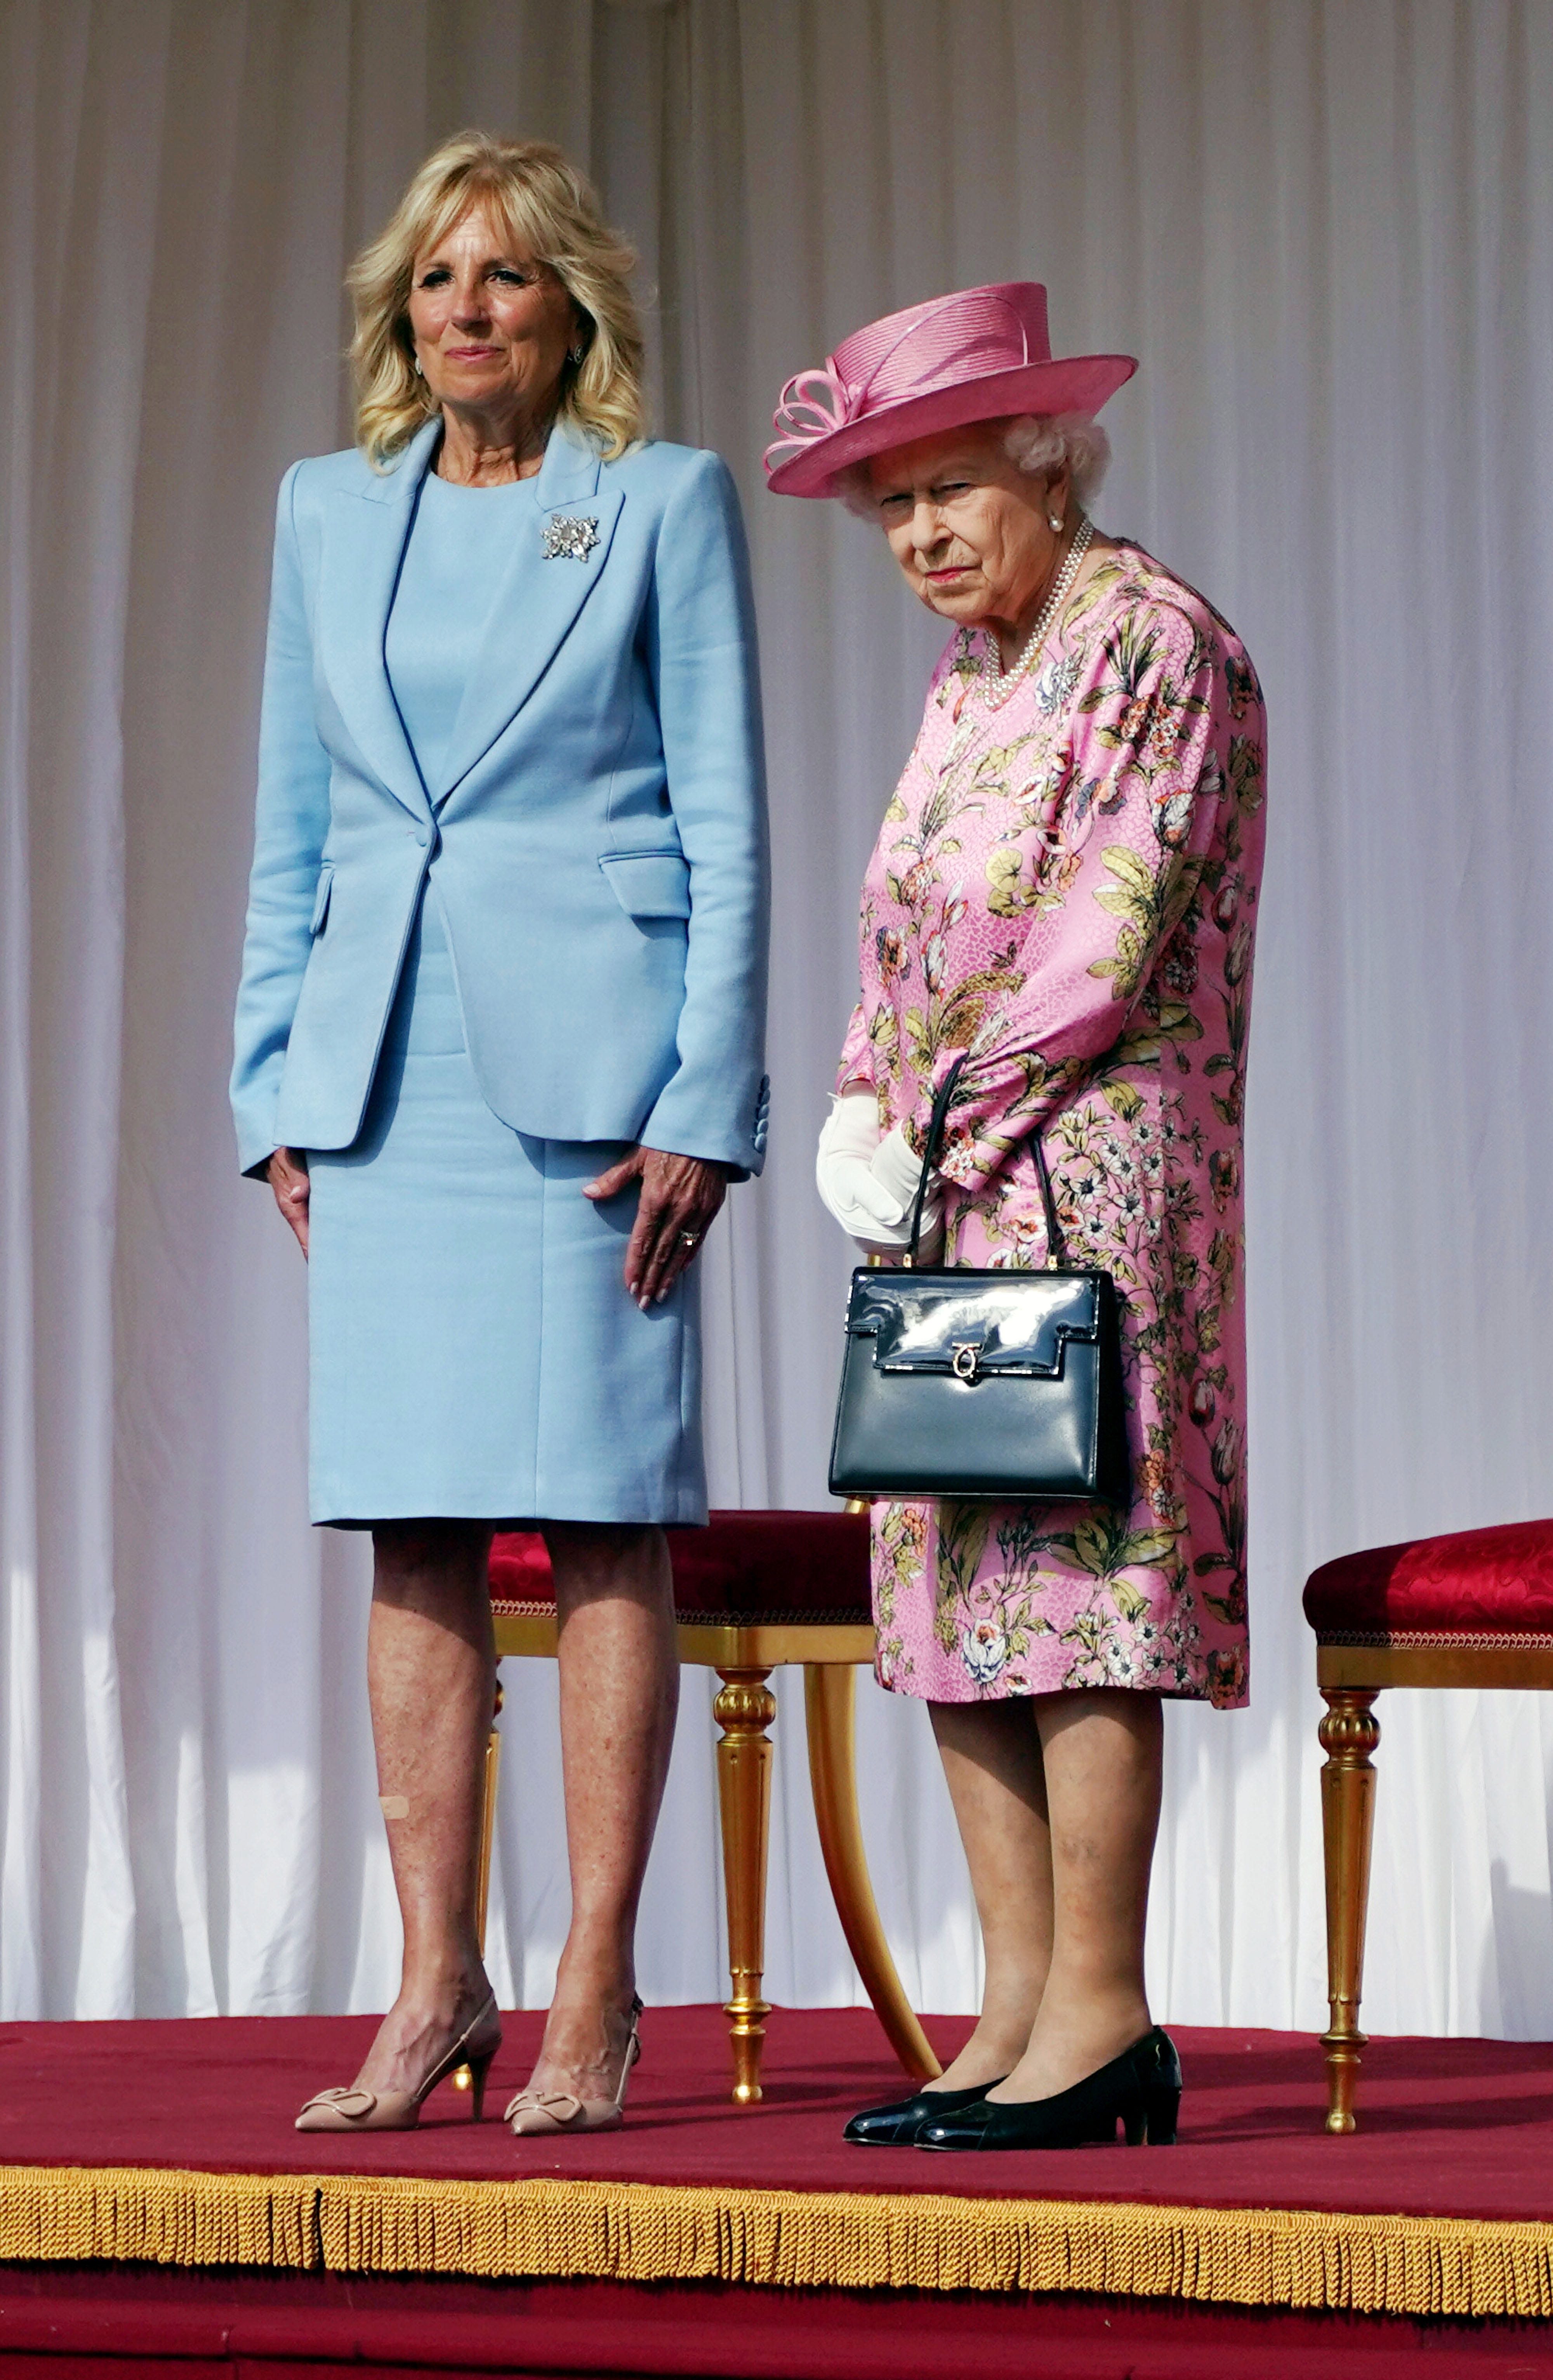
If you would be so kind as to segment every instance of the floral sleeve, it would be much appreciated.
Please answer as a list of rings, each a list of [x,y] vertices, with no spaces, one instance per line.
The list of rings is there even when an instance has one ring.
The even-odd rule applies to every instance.
[[[843,1042],[836,1077],[836,1090],[838,1094],[859,1086],[874,1087],[874,1078],[870,1061],[871,1049],[864,1003],[860,1000],[854,1010]]]
[[[956,1185],[976,1193],[1052,1110],[1068,1100],[1122,1037],[1160,953],[1188,905],[1211,840],[1224,776],[1216,754],[1215,650],[1207,633],[1182,609],[1155,602],[1126,613],[1109,635],[1073,714],[1073,767],[1037,876],[1048,887],[1025,904],[1029,922],[989,955],[961,1048],[943,1046],[935,1053],[934,1085],[964,1056],[939,1170]],[[908,1138],[920,1149],[931,1112],[928,1087],[908,1121]]]

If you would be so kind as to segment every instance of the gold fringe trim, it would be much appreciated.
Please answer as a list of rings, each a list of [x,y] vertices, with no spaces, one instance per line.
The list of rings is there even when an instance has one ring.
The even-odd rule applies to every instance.
[[[764,2286],[1020,2292],[1087,2291],[1212,2302],[1440,2316],[1553,2316],[1553,2225],[1275,2209],[1223,2209],[1120,2203],[686,2188],[538,2178],[509,2182],[353,2176],[218,2174],[173,2169],[0,2167],[0,2262],[100,2261],[491,2277],[588,2277],[640,2281],[710,2279]]]

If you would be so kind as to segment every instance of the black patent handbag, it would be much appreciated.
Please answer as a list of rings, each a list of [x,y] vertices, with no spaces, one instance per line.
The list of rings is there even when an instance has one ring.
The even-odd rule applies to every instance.
[[[1130,1501],[1118,1294],[1109,1271],[1069,1267],[1040,1136],[1031,1135],[1047,1222],[1049,1269],[917,1267],[924,1203],[963,1059],[949,1074],[935,1099],[907,1251],[901,1269],[858,1268],[852,1276],[844,1359],[831,1455],[830,1484],[832,1494],[970,1501]]]

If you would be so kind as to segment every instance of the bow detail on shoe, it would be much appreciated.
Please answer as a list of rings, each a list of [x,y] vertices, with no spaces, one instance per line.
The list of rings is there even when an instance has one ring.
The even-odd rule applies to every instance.
[[[570,2125],[585,2113],[585,2103],[575,2095],[564,2093],[548,2093],[525,2090],[515,2095],[504,2110],[504,2122],[510,2122],[522,2111],[531,2109],[541,2111],[558,2125]]]
[[[612,2099],[584,2099],[571,2093],[540,2090],[531,2085],[516,2093],[506,2107],[504,2119],[516,2137],[570,2132],[584,2133],[619,2129],[630,2071],[640,2055],[639,2023],[643,2010],[639,1998],[633,1998],[625,2055],[615,2094]]]
[[[378,2095],[370,2091],[357,2087],[335,2086],[322,2091],[305,2103],[302,2113],[314,2107],[329,2107],[344,2117],[358,2120],[372,2114],[378,2105]]]
[[[471,2120],[480,2121],[487,2077],[501,2043],[501,2029],[493,1995],[490,1993],[475,2017],[413,2090],[375,2092],[363,2086],[331,2086],[306,2102],[297,2119],[297,2130],[349,2131],[412,2129],[419,2121],[421,2105],[433,2089],[464,2064],[468,2068],[472,2087],[469,2093]]]

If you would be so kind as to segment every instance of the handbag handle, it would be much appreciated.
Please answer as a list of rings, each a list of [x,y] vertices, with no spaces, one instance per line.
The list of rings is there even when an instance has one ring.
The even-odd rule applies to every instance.
[[[913,1214],[909,1243],[904,1260],[904,1269],[916,1268],[921,1225],[934,1163],[941,1148],[952,1094],[966,1060],[963,1054],[951,1067],[934,1099]],[[1060,1224],[1039,1129],[1035,1130],[1030,1136],[1042,1198],[1047,1234],[1049,1269],[1066,1266],[1066,1245]]]

